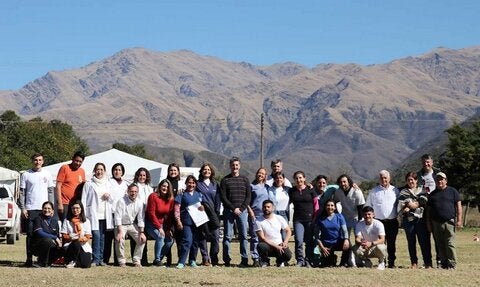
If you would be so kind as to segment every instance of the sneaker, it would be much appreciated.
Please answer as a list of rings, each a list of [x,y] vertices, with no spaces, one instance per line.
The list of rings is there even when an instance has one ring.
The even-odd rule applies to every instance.
[[[263,265],[261,265],[259,260],[258,259],[254,259],[253,266],[254,267],[258,267],[256,268],[260,267],[263,267]]]
[[[74,268],[76,263],[75,261],[71,261],[64,267],[69,268]]]
[[[126,264],[124,263],[119,263],[119,265],[118,266],[122,268],[125,268],[126,266]],[[92,264],[92,266],[93,266],[93,265]]]
[[[248,261],[246,261],[242,260],[240,264],[237,266],[240,268],[247,268],[248,266]]]
[[[33,265],[33,261],[30,257],[29,259],[27,259],[24,265],[26,267],[32,267]]]
[[[195,268],[199,267],[198,266],[196,262],[197,261],[191,261],[190,263],[190,267]]]
[[[260,264],[261,268],[265,268],[268,267],[268,263],[267,262],[263,262]]]
[[[103,266],[101,267],[106,266],[108,265],[104,262],[102,261],[96,264],[98,266]]]
[[[296,267],[303,267],[304,265],[304,263],[302,262],[297,262],[296,265]]]
[[[176,267],[178,269],[184,269],[185,265],[181,263],[178,263]]]
[[[137,262],[135,264],[134,262],[134,267],[141,268],[143,267],[141,263]]]
[[[379,270],[385,270],[385,264],[386,263],[383,262],[379,263],[379,264],[377,268]]]

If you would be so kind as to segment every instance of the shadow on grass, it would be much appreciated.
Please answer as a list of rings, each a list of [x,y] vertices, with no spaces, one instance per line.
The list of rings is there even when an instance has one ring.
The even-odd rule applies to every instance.
[[[0,267],[24,267],[25,262],[16,261],[0,260]]]

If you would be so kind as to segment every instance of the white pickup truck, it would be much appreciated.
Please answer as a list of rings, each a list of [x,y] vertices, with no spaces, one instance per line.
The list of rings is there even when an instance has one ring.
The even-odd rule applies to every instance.
[[[13,194],[10,190],[8,186],[0,186],[0,237],[6,237],[7,244],[13,244],[19,239],[20,231],[21,211],[18,206],[16,202]]]

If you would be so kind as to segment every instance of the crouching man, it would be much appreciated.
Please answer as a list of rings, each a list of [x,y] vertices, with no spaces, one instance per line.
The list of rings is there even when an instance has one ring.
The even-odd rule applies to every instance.
[[[256,221],[256,226],[255,230],[260,241],[257,247],[261,261],[261,266],[264,267],[268,266],[269,257],[276,257],[276,264],[280,267],[284,267],[292,257],[292,253],[288,246],[288,242],[291,236],[291,230],[285,219],[281,216],[274,213],[274,203],[270,200],[264,200],[262,206],[263,216]],[[284,239],[282,241],[282,229],[285,233]]]
[[[385,261],[387,253],[387,248],[385,244],[385,231],[383,223],[375,218],[374,209],[369,206],[365,206],[362,210],[363,218],[364,220],[357,223],[355,230],[355,245],[353,248],[353,253],[361,260],[355,260],[358,261],[369,262],[369,258],[377,258],[379,263],[377,268],[380,270],[385,270]],[[366,263],[367,266],[372,264]]]
[[[136,243],[132,260],[135,267],[142,267],[141,263],[142,253],[146,242],[146,238],[144,232],[144,221],[145,211],[143,202],[137,198],[139,189],[137,185],[134,183],[128,186],[127,194],[117,202],[114,215],[115,225],[115,246],[117,254],[119,266],[124,268],[126,265],[125,250],[125,239],[128,234]]]

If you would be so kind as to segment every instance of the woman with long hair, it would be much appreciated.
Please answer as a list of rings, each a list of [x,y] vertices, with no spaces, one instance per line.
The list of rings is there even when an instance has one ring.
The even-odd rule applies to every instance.
[[[180,166],[176,163],[170,163],[167,168],[167,179],[171,182],[172,186],[173,195],[175,198],[179,195],[182,195],[185,185],[179,181],[181,180],[180,172]],[[177,256],[180,257],[181,245],[182,244],[183,232],[175,227],[173,233],[176,245],[177,252]],[[171,249],[167,251],[166,258],[166,265],[171,267],[172,259]]]
[[[78,200],[69,204],[69,211],[66,220],[64,220],[61,231],[65,250],[66,248],[65,257],[66,267],[69,268],[77,267],[84,268],[89,268],[92,263],[92,248],[88,242],[92,237],[92,233],[90,221],[86,217],[82,201]]]
[[[247,207],[249,215],[249,222],[250,244],[250,251],[252,258],[254,267],[261,267],[259,258],[259,254],[257,248],[259,241],[258,237],[255,230],[256,221],[259,217],[263,216],[263,210],[262,208],[263,202],[269,198],[268,191],[268,186],[266,183],[267,170],[263,166],[257,170],[256,174],[255,179],[251,184],[251,198],[250,203]]]
[[[61,249],[62,245],[62,242],[59,237],[59,230],[58,221],[54,216],[54,207],[52,202],[47,201],[42,204],[42,213],[33,219],[33,233],[31,243],[32,253],[38,257],[37,264],[41,267],[48,267],[57,259],[62,255]]]
[[[209,204],[213,209],[217,218],[220,216],[221,200],[220,191],[218,187],[218,184],[215,179],[215,169],[211,163],[204,163],[200,168],[198,181],[196,190],[203,195],[202,196],[203,204]],[[207,229],[210,234],[202,234],[202,238],[199,243],[199,247],[202,258],[202,265],[207,266],[213,265],[214,266],[218,265],[219,242],[220,238],[220,226]],[[210,236],[210,252],[208,252],[207,243],[207,237]],[[210,222],[208,226],[211,226]]]
[[[113,219],[113,205],[115,201],[114,197],[111,193],[112,189],[110,182],[105,174],[106,168],[104,163],[99,162],[95,164],[93,172],[94,172],[94,176],[84,186],[82,194],[82,203],[85,208],[85,216],[90,220],[93,238],[92,242],[93,252],[93,263],[97,266],[104,266],[106,265],[103,259],[105,236],[107,230],[113,230],[114,226]]]
[[[293,220],[295,235],[295,254],[297,263],[297,267],[311,267],[311,261],[313,254],[313,250],[312,223],[314,211],[314,202],[315,194],[314,190],[307,186],[306,183],[305,173],[302,171],[296,171],[293,176],[295,184],[289,191],[289,197],[294,209]],[[305,244],[305,253],[304,250],[304,242]]]
[[[168,179],[164,179],[159,183],[155,192],[148,197],[146,213],[146,231],[155,241],[155,255],[153,265],[158,266],[162,266],[162,259],[171,247],[173,243],[172,225],[174,217],[174,200],[171,183]]]
[[[411,268],[416,269],[417,267],[418,261],[416,245],[417,237],[421,251],[425,268],[432,268],[432,259],[430,235],[428,231],[426,221],[424,215],[424,209],[427,203],[428,198],[426,193],[422,186],[417,185],[418,182],[417,173],[413,172],[408,172],[405,177],[407,187],[401,190],[398,201],[398,208],[399,218],[404,228],[408,244],[408,248],[411,264]]]

